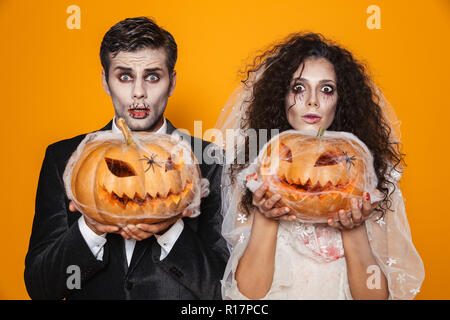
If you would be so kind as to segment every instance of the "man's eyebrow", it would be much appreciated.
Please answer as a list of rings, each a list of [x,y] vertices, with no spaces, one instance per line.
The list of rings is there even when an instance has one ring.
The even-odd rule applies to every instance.
[[[132,72],[133,70],[132,68],[120,66],[118,66],[113,69],[115,70],[119,70],[123,71]],[[143,70],[148,73],[151,72],[159,71],[163,71],[163,69],[159,67],[156,67],[152,68],[147,68]]]
[[[144,69],[144,71],[149,72],[159,71],[163,71],[163,69],[159,67],[155,67],[153,68],[148,68]]]
[[[114,68],[114,70],[118,70],[119,68],[119,70],[131,72],[132,70],[132,68],[125,67],[119,66],[118,66]]]

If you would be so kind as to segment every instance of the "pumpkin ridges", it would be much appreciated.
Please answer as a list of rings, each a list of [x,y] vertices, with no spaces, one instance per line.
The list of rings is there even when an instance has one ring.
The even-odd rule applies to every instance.
[[[168,141],[166,135],[161,135],[161,140],[155,136],[144,134],[134,142],[128,130],[130,140],[125,138],[126,144],[113,137],[109,140],[103,139],[90,149],[89,142],[84,146],[84,150],[76,155],[76,162],[72,171],[70,184],[72,188],[75,201],[89,201],[89,207],[83,208],[83,212],[101,223],[122,225],[128,223],[149,223],[162,221],[179,213],[185,208],[190,205],[199,190],[197,184],[201,177],[198,165],[195,161],[185,164],[183,158],[183,152],[188,152],[186,147]],[[80,193],[76,190],[89,190],[82,199],[78,199]],[[152,160],[154,156],[162,158],[156,160],[158,165]],[[188,154],[194,159],[192,152]],[[90,154],[95,151],[94,155]],[[109,159],[108,163],[105,158]]]
[[[163,172],[165,172],[165,161],[171,154],[159,146],[153,143],[148,143],[143,145],[145,151],[141,155],[141,160],[145,155],[147,158],[151,158],[158,163],[151,166],[142,161],[142,165],[146,171],[143,176],[145,189],[152,197],[156,197],[158,191],[164,198],[168,195],[170,191],[170,187],[167,182],[164,178]]]
[[[91,170],[96,167],[95,164],[98,160],[98,159],[102,158],[105,151],[104,147],[98,147],[97,149],[93,148],[87,154],[84,160],[81,164],[77,174],[72,176],[76,178],[74,182],[75,186],[72,190],[76,190],[74,196],[83,207],[83,211],[90,215],[90,217],[99,222],[103,222],[104,220],[101,214],[92,208],[96,208],[96,200],[94,196],[95,192],[94,192],[96,184],[96,175],[90,174]]]
[[[280,204],[290,207],[300,217],[307,220],[305,216],[326,217],[342,208],[349,208],[350,198],[356,196],[362,196],[364,181],[365,168],[360,155],[366,153],[358,144],[349,142],[342,138],[321,137],[320,139],[296,133],[288,133],[279,136],[266,147],[265,152],[260,159],[259,175],[270,184],[270,191],[267,195],[268,199],[273,193],[279,193],[282,197]],[[290,150],[283,149],[283,154],[289,154],[292,162],[280,160],[278,168],[271,168],[278,160],[277,144],[280,144],[292,149]],[[319,158],[320,166],[314,166]],[[362,175],[351,176],[359,171]]]

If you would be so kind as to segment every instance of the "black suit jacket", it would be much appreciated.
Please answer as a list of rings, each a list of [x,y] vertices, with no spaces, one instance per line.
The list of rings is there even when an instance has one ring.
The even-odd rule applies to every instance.
[[[69,200],[66,195],[62,177],[67,161],[85,136],[81,135],[73,138],[55,143],[47,148],[38,183],[35,214],[29,246],[25,261],[25,284],[31,299],[220,299],[220,283],[228,256],[226,244],[220,233],[222,218],[220,212],[220,187],[221,165],[200,163],[201,176],[210,180],[210,195],[201,202],[201,214],[195,218],[184,218],[184,229],[166,258],[160,261],[160,246],[153,237],[137,242],[128,268],[123,238],[117,234],[107,234],[102,261],[96,259],[85,242],[77,223],[80,213],[69,212]],[[70,266],[78,266],[81,274],[81,288],[77,289],[67,285],[70,276],[75,275]],[[202,150],[213,145],[193,137],[190,144],[202,144]],[[168,134],[176,130],[168,120]],[[101,130],[111,130],[111,122]]]

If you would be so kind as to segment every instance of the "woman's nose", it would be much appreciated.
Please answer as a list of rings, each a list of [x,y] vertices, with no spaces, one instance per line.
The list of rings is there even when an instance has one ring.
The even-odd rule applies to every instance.
[[[317,97],[317,96],[314,91],[309,94],[307,102],[307,106],[309,106],[317,108],[319,107],[319,103]]]

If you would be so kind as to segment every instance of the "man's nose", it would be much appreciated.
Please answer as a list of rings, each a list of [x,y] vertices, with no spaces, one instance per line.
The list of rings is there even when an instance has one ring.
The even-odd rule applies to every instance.
[[[146,98],[146,91],[144,85],[144,81],[143,81],[139,79],[134,82],[133,93],[133,98],[139,99],[142,98]]]

